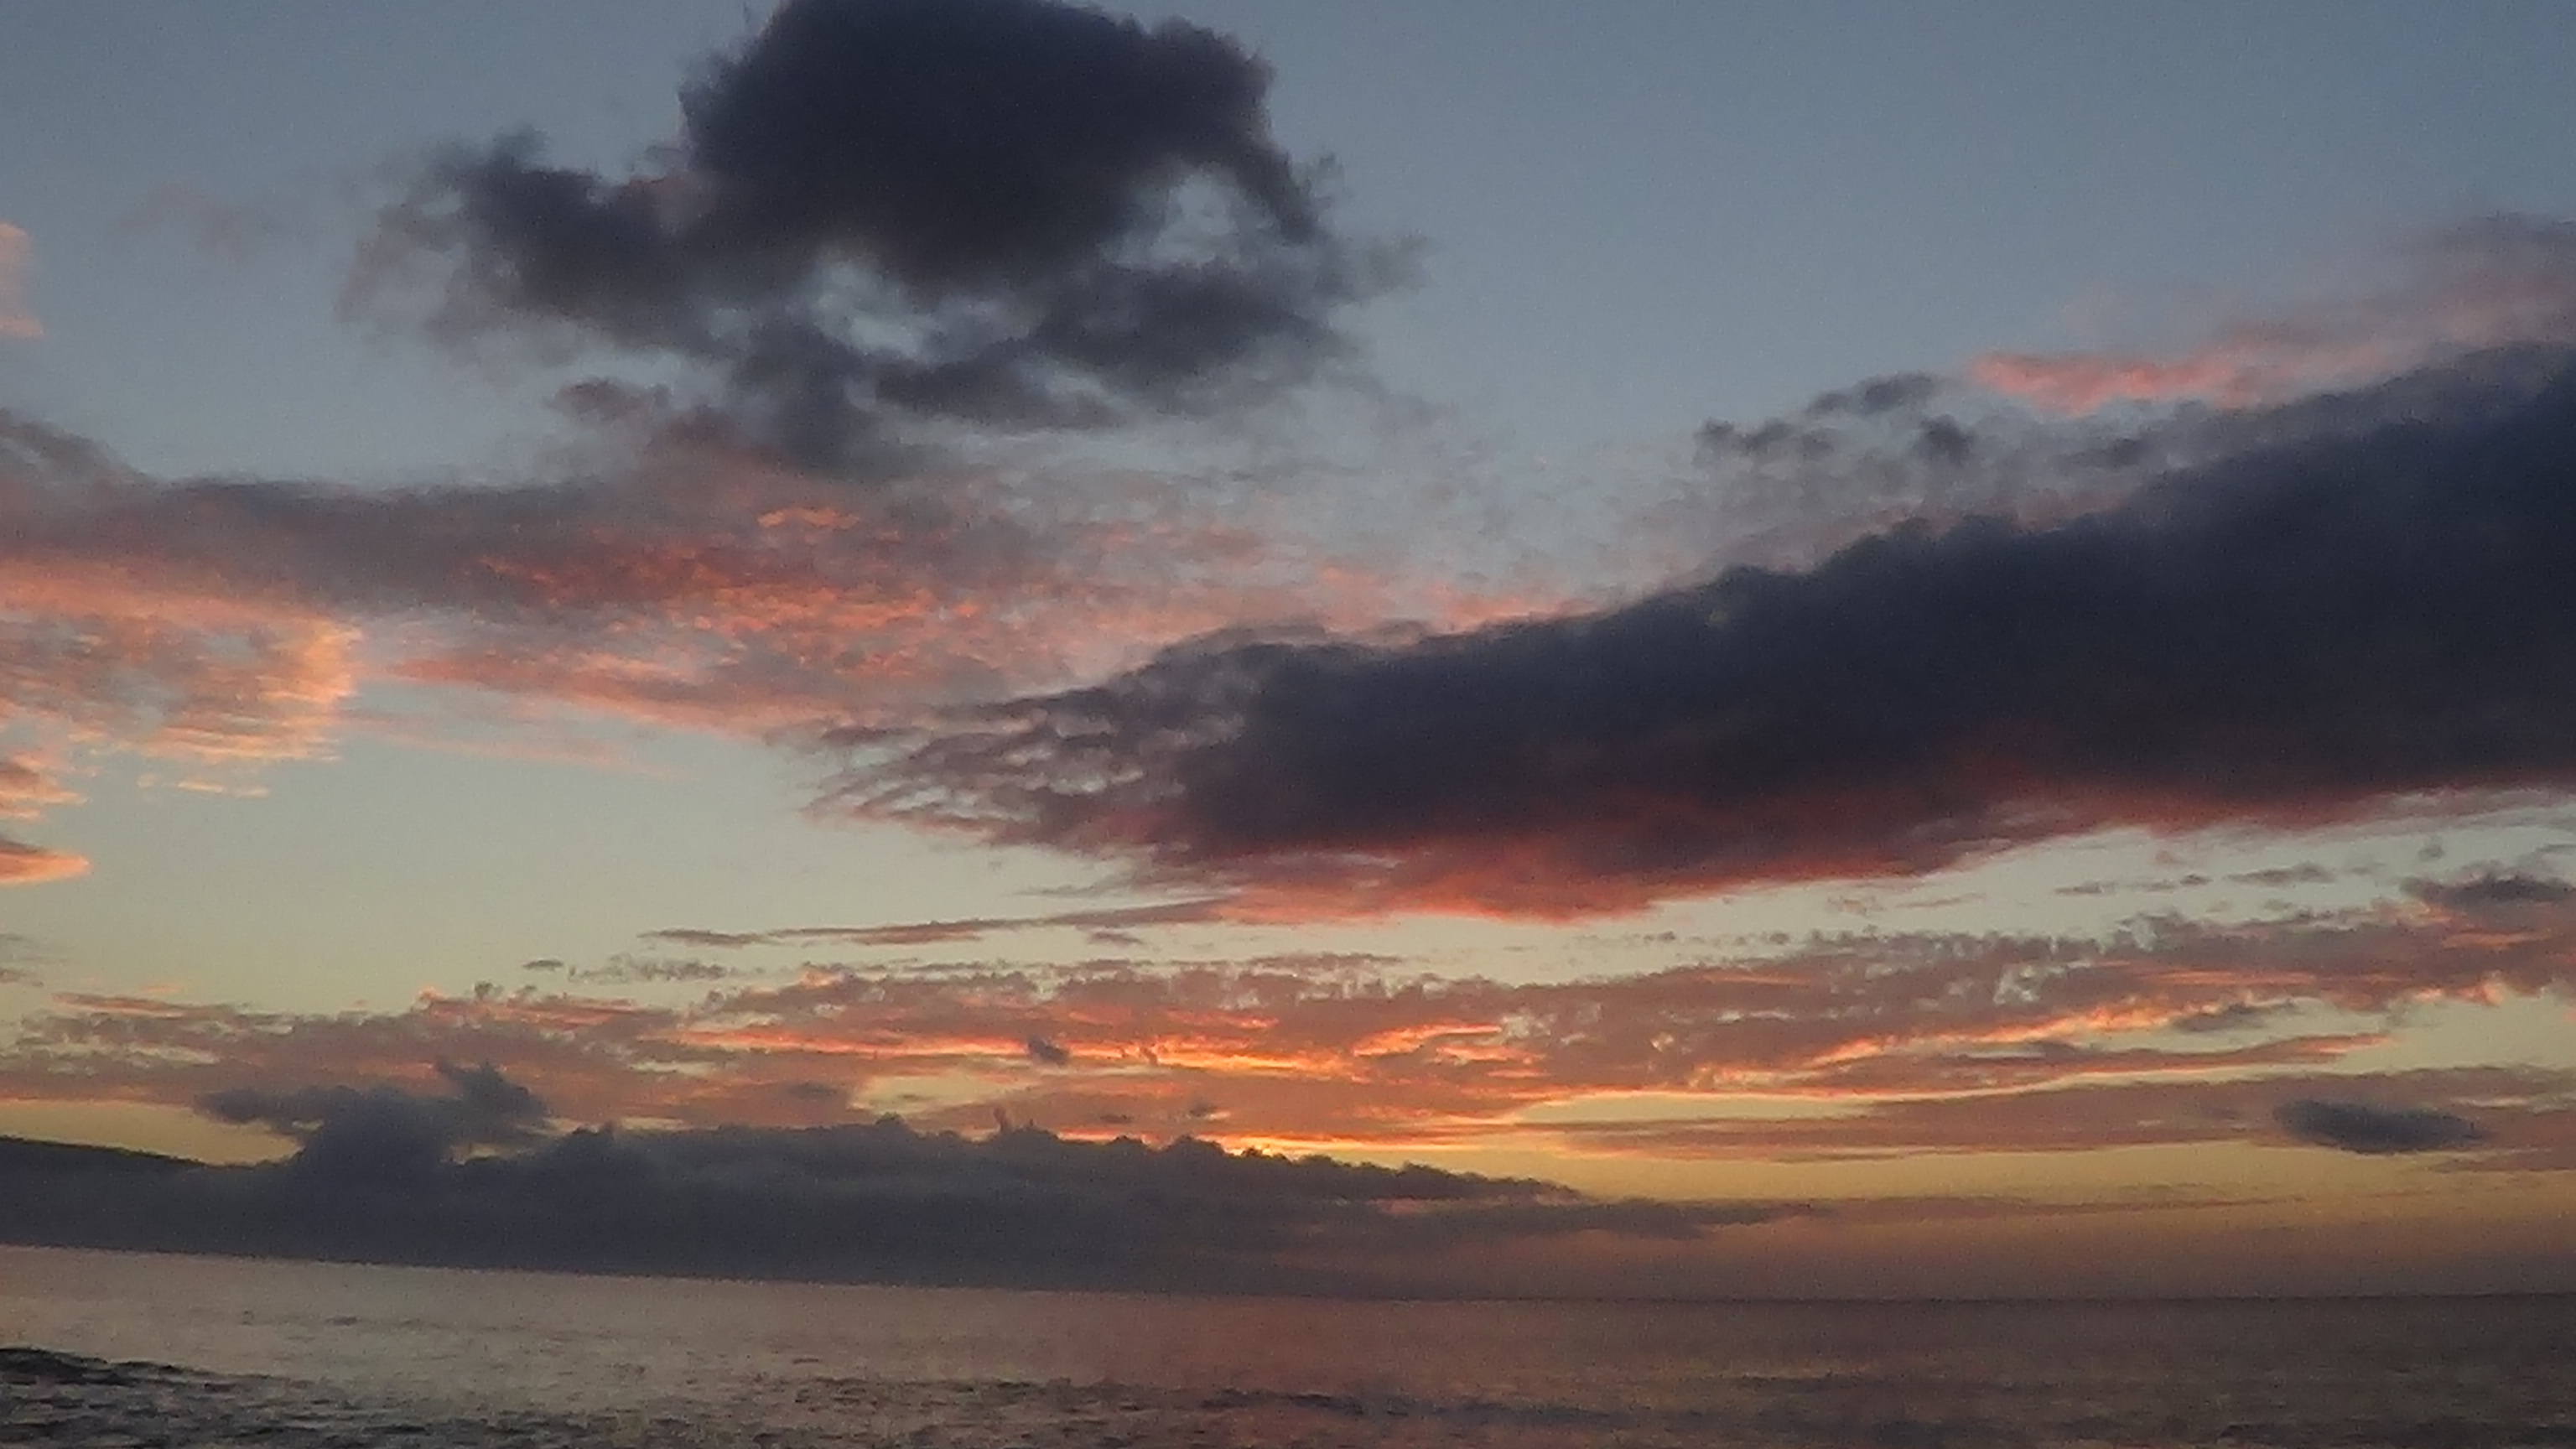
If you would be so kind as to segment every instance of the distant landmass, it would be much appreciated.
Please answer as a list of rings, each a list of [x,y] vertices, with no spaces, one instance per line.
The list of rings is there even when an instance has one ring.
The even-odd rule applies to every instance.
[[[203,1166],[199,1163],[169,1155],[110,1147],[0,1136],[0,1189],[23,1175],[58,1173],[159,1176]]]

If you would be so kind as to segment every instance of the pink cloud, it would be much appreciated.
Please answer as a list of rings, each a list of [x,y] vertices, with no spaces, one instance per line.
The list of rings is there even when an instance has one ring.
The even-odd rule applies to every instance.
[[[2055,413],[2084,414],[2117,404],[2198,400],[2233,409],[2264,405],[2331,388],[2361,385],[2488,347],[2576,342],[2576,222],[2508,214],[2461,224],[2417,243],[2400,255],[2398,278],[2351,294],[2319,298],[2270,318],[2226,323],[2179,350],[1985,354],[1969,365],[1972,380]]]

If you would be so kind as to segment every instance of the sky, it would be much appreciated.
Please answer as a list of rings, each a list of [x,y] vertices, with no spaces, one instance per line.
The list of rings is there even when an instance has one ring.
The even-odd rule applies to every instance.
[[[827,1198],[899,1174],[975,1204],[1075,1203],[1049,1232],[993,1207],[976,1279],[1124,1282],[1059,1269],[1117,1219],[1139,1282],[1265,1287],[1290,1257],[1349,1285],[1404,1261],[1408,1290],[1773,1294],[2575,1290],[2576,604],[2576,193],[2575,12],[2557,4],[2094,7],[1249,3],[1090,10],[1036,0],[202,7],[20,0],[0,64],[0,320],[0,1132],[245,1164],[300,1193],[428,1171],[548,1222],[593,1211],[543,1185],[625,1171],[717,1184],[755,1158]],[[1214,1176],[1181,1140],[1434,1172],[1301,1178],[1268,1155]],[[1235,1236],[1113,1207],[1215,1182]],[[744,1268],[631,1223],[625,1267]]]

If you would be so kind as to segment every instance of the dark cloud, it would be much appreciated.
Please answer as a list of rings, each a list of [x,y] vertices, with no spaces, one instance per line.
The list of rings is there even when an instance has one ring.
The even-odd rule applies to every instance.
[[[1070,1065],[1074,1057],[1066,1047],[1046,1037],[1033,1035],[1026,1039],[1026,1054],[1031,1061],[1041,1065],[1058,1067]]]
[[[726,980],[741,974],[736,968],[694,957],[639,956],[620,952],[598,967],[566,967],[558,961],[553,967],[563,970],[568,980],[599,984],[705,983]],[[538,963],[529,963],[529,969],[535,969]]]
[[[2559,879],[2515,873],[2489,873],[2454,882],[2419,880],[2406,883],[2408,893],[2429,904],[2447,909],[2475,911],[2483,908],[2525,906],[2557,906],[2576,898],[2576,886]]]
[[[280,1091],[246,1087],[215,1091],[201,1099],[200,1109],[221,1122],[265,1127],[300,1143],[293,1164],[299,1171],[346,1182],[392,1182],[418,1180],[472,1148],[524,1146],[538,1139],[548,1115],[538,1096],[488,1065],[462,1067],[442,1060],[435,1069],[451,1090],[445,1096],[426,1097],[395,1087],[307,1086]]]
[[[2454,1150],[2484,1142],[2488,1133],[2467,1118],[2430,1108],[2386,1108],[2350,1101],[2303,1098],[2284,1103],[2275,1110],[2274,1119],[2285,1132],[2302,1142],[2360,1154],[2381,1155]]]
[[[2193,1033],[2225,1033],[2272,1025],[2292,1008],[2282,1004],[2261,1005],[2245,1002],[2238,1002],[2180,1017],[2170,1023],[2174,1030]]]
[[[2121,506],[2046,528],[1987,521],[1902,529],[1852,545],[1805,573],[1743,570],[1606,613],[1489,628],[1400,646],[1211,637],[1098,686],[996,706],[894,747],[869,735],[839,797],[852,809],[1135,861],[1147,878],[1227,884],[1355,910],[1413,905],[1570,915],[1751,880],[1926,871],[1995,848],[2113,825],[2316,819],[2414,791],[2560,785],[2576,777],[2576,591],[2556,547],[2576,526],[2576,374],[2438,415],[2409,414],[2420,387],[2344,401],[2335,430],[2176,473]]]
[[[2279,887],[2329,883],[2335,879],[2335,873],[2311,861],[2295,866],[2260,869],[2231,874],[2226,878],[2231,882],[2268,887]]]
[[[847,468],[884,452],[899,424],[932,420],[1025,427],[1082,427],[1146,413],[1202,412],[1304,377],[1344,347],[1332,314],[1393,277],[1393,256],[1349,245],[1329,229],[1314,174],[1293,164],[1268,133],[1266,66],[1230,38],[1174,19],[1152,25],[1050,0],[790,0],[737,52],[717,58],[682,98],[683,131],[646,172],[617,178],[545,163],[536,137],[520,136],[443,157],[413,197],[388,212],[361,287],[427,263],[447,274],[437,325],[453,335],[536,322],[630,353],[684,357],[717,373],[726,421],[810,464]]]
[[[731,949],[762,943],[762,934],[755,932],[730,932],[686,927],[661,929],[645,933],[647,939],[665,941],[673,944],[708,949]]]
[[[1593,1199],[1536,1181],[1227,1152],[1203,1141],[1075,1143],[1022,1126],[979,1140],[918,1132],[888,1117],[871,1124],[801,1130],[577,1131],[513,1155],[406,1163],[403,1193],[368,1191],[384,1179],[316,1169],[317,1135],[289,1162],[271,1167],[111,1173],[84,1158],[0,1183],[0,1236],[19,1241],[518,1267],[847,1280],[1182,1288],[1360,1287],[1439,1282],[1429,1255],[1591,1234],[1678,1241],[1800,1210],[1761,1204],[1694,1205]]]

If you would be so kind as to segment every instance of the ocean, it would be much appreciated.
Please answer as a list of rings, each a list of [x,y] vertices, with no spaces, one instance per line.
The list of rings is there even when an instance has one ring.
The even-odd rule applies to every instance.
[[[291,1449],[478,1446],[978,1446],[1488,1446],[1832,1446],[1836,1449],[1975,1449],[1979,1446],[2391,1446],[2396,1449],[2576,1446],[2576,1302],[2563,1298],[2071,1303],[1739,1304],[1368,1302],[710,1282],[193,1258],[0,1247],[0,1444]]]

